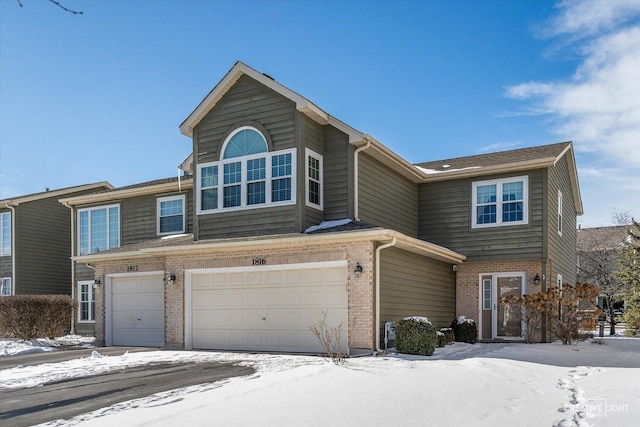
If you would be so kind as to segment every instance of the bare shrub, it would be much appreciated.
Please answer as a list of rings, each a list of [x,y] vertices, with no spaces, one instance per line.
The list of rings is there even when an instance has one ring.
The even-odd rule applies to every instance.
[[[342,321],[336,326],[330,326],[327,322],[327,311],[324,309],[322,320],[313,323],[310,328],[315,337],[318,339],[325,353],[334,364],[342,364],[345,362],[347,355],[344,351],[342,346],[341,339],[342,333],[344,329],[344,325]]]
[[[75,305],[71,297],[64,295],[20,295],[0,298],[0,330],[13,337],[25,340],[41,338],[54,338],[65,335],[70,331],[72,313]]]

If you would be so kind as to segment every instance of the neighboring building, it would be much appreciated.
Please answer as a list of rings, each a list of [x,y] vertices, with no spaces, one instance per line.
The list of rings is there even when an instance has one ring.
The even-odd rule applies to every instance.
[[[71,235],[71,217],[68,209],[58,203],[60,197],[74,196],[113,188],[108,182],[101,182],[92,184],[83,185],[0,200],[0,296],[14,295],[71,294],[71,245],[69,236]]]
[[[87,256],[123,246],[127,246],[160,238],[170,238],[177,234],[191,233],[193,222],[192,216],[193,206],[192,177],[184,176],[158,180],[112,189],[108,191],[63,198],[59,202],[73,210],[73,253],[80,256]],[[81,334],[95,334],[95,293],[97,288],[92,264],[73,262],[73,293],[78,303],[75,332]]]
[[[109,345],[142,345],[175,348],[316,352],[322,350],[308,327],[326,314],[328,325],[344,327],[342,345],[353,353],[384,347],[383,324],[413,315],[427,316],[438,327],[448,326],[457,315],[466,315],[482,322],[481,339],[519,336],[519,330],[496,301],[504,292],[532,292],[558,280],[575,280],[575,218],[582,210],[571,142],[459,159],[413,166],[373,138],[332,117],[305,98],[242,63],[237,63],[179,127],[192,141],[194,151],[181,168],[194,177],[191,186],[163,188],[143,184],[134,190],[120,189],[95,196],[61,200],[75,210],[78,232],[74,258],[78,283],[100,281],[95,290],[95,330],[97,342]],[[159,199],[184,194],[184,228],[178,235],[162,236],[159,229]],[[92,231],[83,231],[95,208],[110,219],[100,230],[103,242],[94,246]]]
[[[614,306],[615,311],[624,309],[624,302],[622,298],[624,285],[615,278],[614,274],[618,269],[618,257],[628,236],[630,226],[626,225],[616,226],[585,228],[579,227],[577,231],[577,281],[594,284],[601,289],[601,295],[598,299],[598,306],[604,309],[608,306],[605,296],[615,297]]]

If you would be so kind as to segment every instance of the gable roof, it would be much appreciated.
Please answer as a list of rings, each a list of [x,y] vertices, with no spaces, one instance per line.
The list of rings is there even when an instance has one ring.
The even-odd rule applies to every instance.
[[[581,197],[576,165],[572,142],[568,141],[552,144],[504,151],[421,163],[414,165],[427,175],[425,182],[429,182],[479,176],[500,173],[505,173],[552,167],[566,155],[569,171],[569,175],[577,215],[583,214],[583,206]]]
[[[102,181],[96,183],[80,185],[53,190],[49,190],[42,192],[34,193],[27,195],[4,199],[0,200],[0,205],[7,206],[16,206],[23,203],[54,197],[58,198],[62,196],[77,192],[95,189],[96,191],[101,190],[110,190],[116,188],[106,181]]]
[[[78,205],[92,203],[104,202],[123,198],[174,191],[178,191],[184,188],[191,188],[193,185],[193,176],[182,176],[159,179],[135,184],[112,189],[108,191],[104,191],[73,197],[60,199],[59,202],[68,207]]]

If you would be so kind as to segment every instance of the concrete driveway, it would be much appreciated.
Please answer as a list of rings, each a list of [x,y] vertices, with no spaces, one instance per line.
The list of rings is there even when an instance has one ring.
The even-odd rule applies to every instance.
[[[59,419],[67,419],[121,402],[187,386],[213,382],[227,378],[252,374],[254,370],[250,367],[234,366],[230,363],[208,362],[171,363],[167,362],[121,369],[115,372],[95,376],[66,380],[32,388],[14,389],[0,389],[0,426],[30,426]],[[93,350],[73,350],[0,357],[0,369],[12,368],[18,365],[26,366],[44,363],[54,363],[89,356]],[[95,349],[104,355],[121,355],[128,352],[155,350],[139,348],[109,347]]]

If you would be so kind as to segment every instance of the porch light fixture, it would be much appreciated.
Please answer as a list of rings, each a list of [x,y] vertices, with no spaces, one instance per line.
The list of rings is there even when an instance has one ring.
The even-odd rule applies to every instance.
[[[363,268],[360,263],[356,263],[356,266],[354,270],[354,277],[356,278],[360,278],[363,271]]]
[[[94,289],[98,288],[99,287],[101,283],[100,279],[95,279],[93,285],[92,285]]]
[[[536,273],[536,274],[533,280],[534,285],[536,285],[537,286],[540,282],[540,278],[539,274]]]
[[[164,280],[166,285],[173,285],[176,279],[176,277],[175,275],[171,273],[167,273]]]

